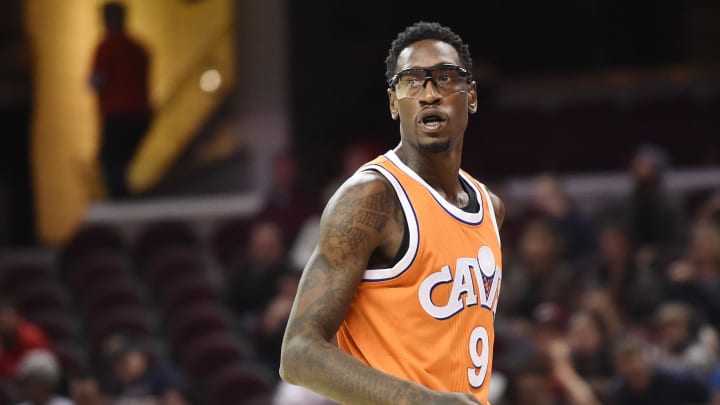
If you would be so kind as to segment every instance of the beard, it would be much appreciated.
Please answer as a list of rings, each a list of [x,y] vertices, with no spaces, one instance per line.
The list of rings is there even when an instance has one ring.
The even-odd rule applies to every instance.
[[[434,142],[427,144],[419,144],[418,146],[421,152],[431,154],[436,154],[448,152],[450,149],[450,140],[440,142]]]

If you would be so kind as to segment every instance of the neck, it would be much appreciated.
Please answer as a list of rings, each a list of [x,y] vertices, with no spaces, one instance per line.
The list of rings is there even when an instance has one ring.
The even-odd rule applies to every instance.
[[[462,141],[446,152],[436,153],[426,153],[419,150],[406,144],[401,141],[400,143],[394,150],[400,160],[413,170],[448,201],[462,208],[467,204],[466,196],[458,178],[462,155]]]

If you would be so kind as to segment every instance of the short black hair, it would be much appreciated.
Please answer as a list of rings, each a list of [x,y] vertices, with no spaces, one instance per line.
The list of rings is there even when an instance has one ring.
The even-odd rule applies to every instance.
[[[449,28],[442,25],[436,22],[430,22],[420,21],[406,28],[403,32],[399,33],[397,37],[392,43],[388,55],[385,60],[386,64],[386,78],[389,83],[395,73],[398,57],[402,50],[416,42],[428,39],[435,39],[449,44],[454,47],[460,58],[462,65],[469,73],[468,79],[472,80],[472,60],[468,45],[464,43],[460,37]]]

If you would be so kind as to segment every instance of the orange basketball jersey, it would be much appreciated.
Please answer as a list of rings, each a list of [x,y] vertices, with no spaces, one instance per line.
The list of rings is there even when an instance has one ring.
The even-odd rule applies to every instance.
[[[337,335],[339,347],[371,367],[435,390],[473,393],[483,404],[487,403],[492,366],[494,335],[494,319],[502,274],[500,240],[493,208],[486,188],[463,171],[458,174],[477,198],[479,208],[478,212],[467,212],[449,203],[391,151],[364,166],[359,170],[373,170],[384,176],[392,185],[403,208],[409,233],[407,250],[393,268],[367,269]]]

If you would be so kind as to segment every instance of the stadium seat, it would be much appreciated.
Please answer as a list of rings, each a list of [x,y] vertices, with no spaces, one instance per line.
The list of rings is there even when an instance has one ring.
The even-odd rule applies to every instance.
[[[6,292],[24,287],[35,282],[49,280],[53,277],[52,272],[48,265],[37,263],[18,263],[14,264],[8,264],[0,267],[0,291]]]
[[[72,290],[76,296],[87,296],[88,292],[95,290],[99,284],[111,279],[129,278],[132,273],[130,264],[126,258],[120,254],[107,252],[102,254],[94,254],[76,265],[71,271],[69,282]]]
[[[230,333],[219,332],[207,335],[195,340],[192,344],[185,347],[184,352],[181,357],[183,367],[188,374],[194,378],[204,380],[212,372],[234,364],[238,364],[247,359],[251,352],[251,346],[234,335]]]
[[[89,319],[97,319],[98,315],[121,307],[142,307],[145,303],[139,287],[134,280],[121,278],[104,280],[96,286],[87,296],[83,302],[84,310]]]
[[[207,379],[206,390],[207,396],[212,404],[248,404],[251,399],[253,404],[269,404],[269,402],[259,402],[269,399],[271,395],[272,386],[272,382],[266,369],[262,367],[239,364],[232,364],[212,373]]]
[[[193,250],[183,249],[167,249],[162,255],[158,255],[148,262],[143,277],[147,284],[153,288],[162,290],[168,286],[172,281],[187,275],[196,274],[203,274],[205,265],[200,255]]]
[[[220,295],[217,289],[204,274],[190,274],[176,280],[166,287],[162,299],[162,306],[164,313],[168,314],[179,311],[199,303],[206,303],[219,302]]]
[[[68,341],[72,341],[76,340],[79,334],[79,325],[78,320],[73,317],[66,311],[55,309],[51,309],[30,313],[24,314],[28,319],[44,331],[48,338],[53,342]]]
[[[144,338],[150,336],[152,328],[150,320],[141,307],[128,307],[124,308],[119,308],[108,313],[104,317],[93,324],[89,324],[89,339],[91,351],[96,353],[103,343],[106,338],[115,334],[121,334]]]
[[[237,218],[226,221],[215,230],[210,242],[210,248],[215,258],[221,263],[226,266],[240,261],[244,254],[248,243],[250,231],[254,218]]]
[[[66,268],[74,265],[86,257],[91,254],[95,254],[102,251],[121,252],[125,251],[125,244],[122,238],[114,228],[108,225],[91,225],[81,228],[78,232],[64,248],[61,254],[62,267]]]
[[[13,300],[20,313],[32,313],[41,312],[47,310],[66,310],[70,307],[67,293],[61,285],[53,281],[38,281],[31,284],[9,291],[8,294]]]
[[[176,314],[170,318],[169,327],[169,335],[172,349],[174,353],[178,353],[190,346],[198,339],[216,332],[227,332],[233,330],[233,319],[231,314],[223,307],[216,304],[201,304],[193,307],[189,307],[185,310]]]
[[[197,237],[191,228],[183,222],[177,221],[162,221],[148,225],[142,232],[135,243],[133,251],[137,262],[144,268],[149,261],[168,250],[176,248],[193,248],[198,246],[199,242]]]

